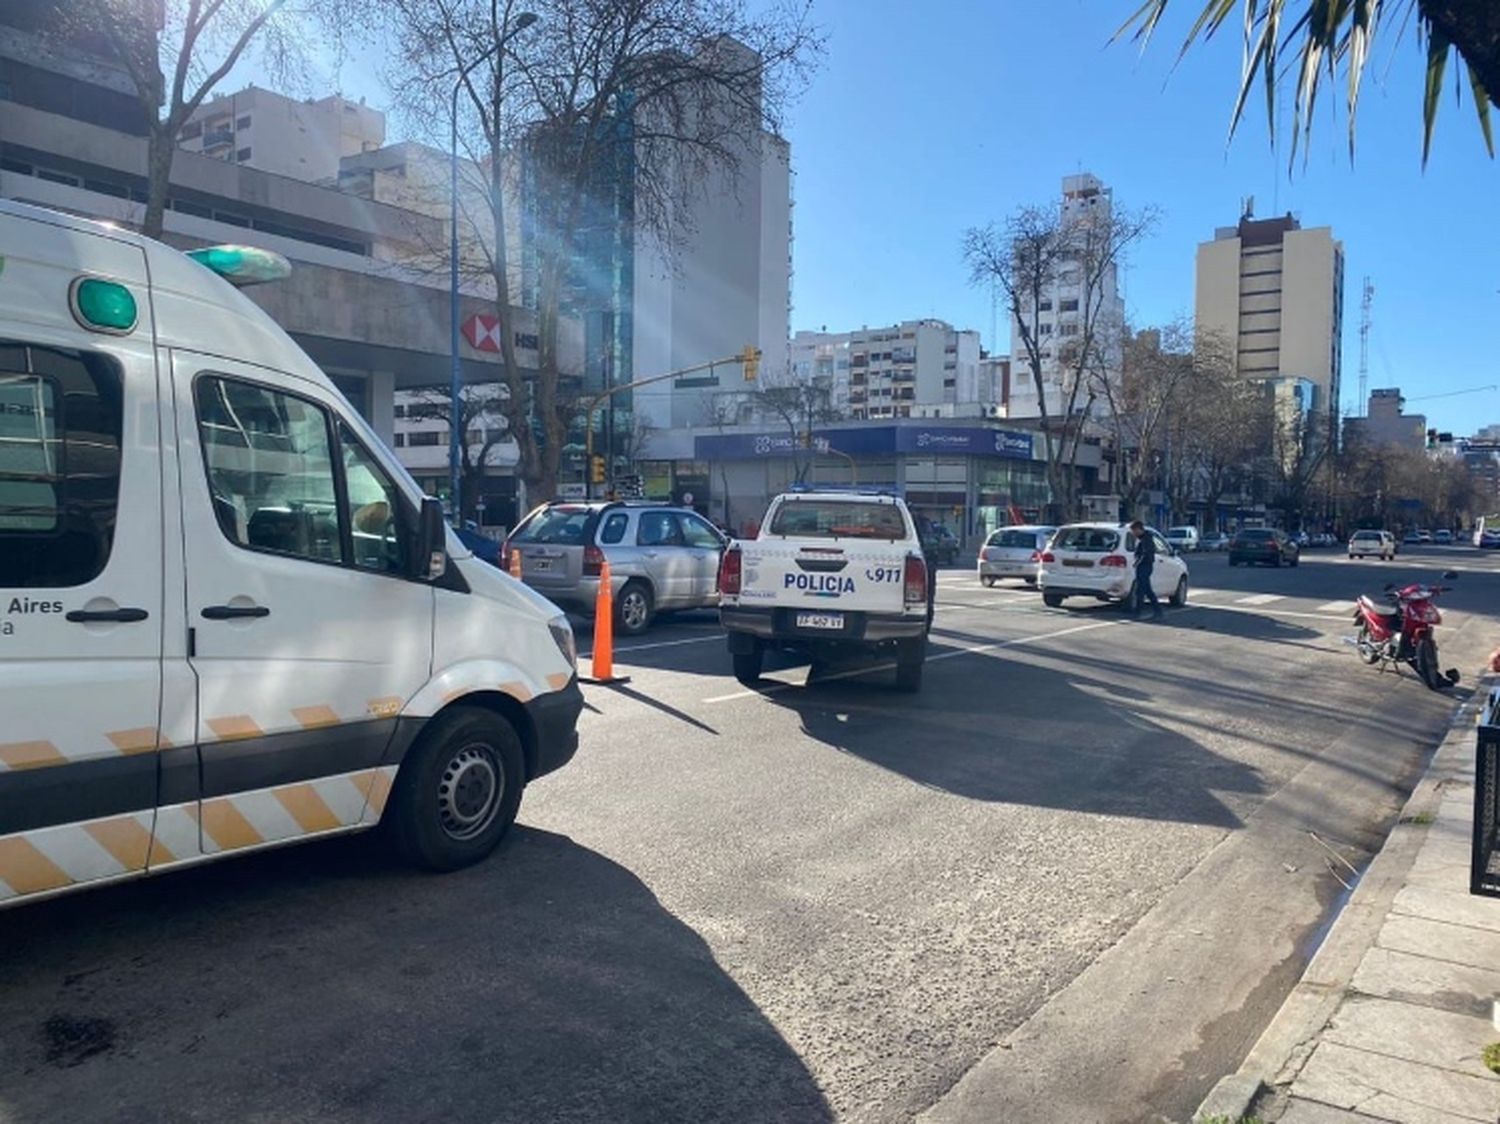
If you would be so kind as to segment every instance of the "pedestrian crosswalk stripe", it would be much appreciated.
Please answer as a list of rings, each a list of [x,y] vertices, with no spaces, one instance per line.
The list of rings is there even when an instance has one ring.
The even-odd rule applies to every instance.
[[[1345,600],[1338,600],[1329,602],[1318,607],[1315,611],[1319,613],[1340,614],[1344,614],[1351,613],[1354,608],[1354,602]]]
[[[1257,594],[1237,599],[1236,604],[1253,605],[1263,605],[1272,603],[1284,599],[1284,595],[1267,593],[1265,594]]]

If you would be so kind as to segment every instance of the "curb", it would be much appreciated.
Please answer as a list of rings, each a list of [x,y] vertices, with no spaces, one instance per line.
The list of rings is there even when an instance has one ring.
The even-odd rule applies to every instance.
[[[1236,1122],[1249,1115],[1252,1107],[1265,1091],[1290,1086],[1313,1051],[1325,1026],[1338,1008],[1355,973],[1382,926],[1396,893],[1401,889],[1428,834],[1427,826],[1412,831],[1412,825],[1425,824],[1442,800],[1442,790],[1460,743],[1472,738],[1476,720],[1487,694],[1488,679],[1483,671],[1477,677],[1472,696],[1458,706],[1444,736],[1379,851],[1369,865],[1297,983],[1236,1072],[1219,1080],[1191,1118],[1196,1122],[1217,1118]]]

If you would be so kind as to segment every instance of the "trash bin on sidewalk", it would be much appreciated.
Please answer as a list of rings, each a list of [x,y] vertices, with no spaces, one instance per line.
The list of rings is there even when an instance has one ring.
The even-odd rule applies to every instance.
[[[1480,714],[1476,746],[1475,800],[1471,865],[1471,894],[1500,897],[1500,686],[1492,689],[1488,700]]]

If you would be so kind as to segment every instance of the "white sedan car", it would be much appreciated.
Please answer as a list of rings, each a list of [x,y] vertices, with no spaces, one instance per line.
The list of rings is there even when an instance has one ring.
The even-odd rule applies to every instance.
[[[978,576],[984,586],[994,586],[1001,578],[1012,577],[1022,578],[1030,585],[1036,585],[1041,556],[1056,528],[1047,526],[1024,525],[1000,528],[991,533],[980,551],[977,566]]]
[[[1136,611],[1134,542],[1126,525],[1111,523],[1078,523],[1059,528],[1041,559],[1039,583],[1045,605],[1059,607],[1065,598],[1083,596],[1120,603],[1128,611]],[[1156,543],[1156,558],[1151,584],[1158,597],[1178,607],[1187,603],[1189,577],[1187,565],[1157,530],[1148,528]]]

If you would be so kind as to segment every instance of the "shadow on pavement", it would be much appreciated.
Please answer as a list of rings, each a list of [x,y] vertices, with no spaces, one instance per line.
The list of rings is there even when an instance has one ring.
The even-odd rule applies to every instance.
[[[1134,701],[1128,693],[1100,695],[1080,690],[1072,676],[1021,661],[1006,661],[1003,678],[987,689],[970,678],[929,673],[919,696],[893,695],[887,673],[877,670],[866,676],[838,679],[842,666],[806,688],[767,693],[766,700],[796,712],[807,735],[924,785],[973,799],[1232,828],[1241,824],[1219,793],[1261,794],[1263,785],[1255,769],[1217,754],[1192,739],[1145,719],[1128,704]],[[1004,708],[997,707],[995,690],[1004,690]],[[983,655],[964,659],[993,666]],[[947,649],[935,645],[931,654],[941,657]],[[905,721],[892,721],[898,707]]]
[[[519,827],[494,857],[474,868],[444,877],[394,869],[368,836],[300,847],[7,912],[0,958],[5,994],[0,1014],[0,1118],[16,1122],[259,1120],[380,1121],[826,1121],[832,1114],[807,1069],[769,1021],[717,964],[701,937],[671,916],[630,871],[558,835]]]

